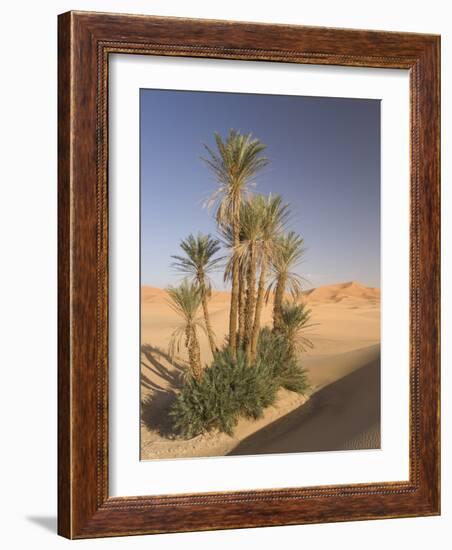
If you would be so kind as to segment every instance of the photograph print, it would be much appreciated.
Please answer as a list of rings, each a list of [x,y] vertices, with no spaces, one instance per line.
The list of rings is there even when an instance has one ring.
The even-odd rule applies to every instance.
[[[140,89],[141,302],[140,341],[140,460],[380,449],[380,100],[366,99]]]

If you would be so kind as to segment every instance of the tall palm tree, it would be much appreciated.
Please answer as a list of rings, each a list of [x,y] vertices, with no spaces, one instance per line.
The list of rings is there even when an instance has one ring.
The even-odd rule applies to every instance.
[[[234,250],[234,256],[235,260],[246,273],[245,311],[244,318],[244,324],[243,345],[248,360],[251,361],[251,345],[256,298],[257,245],[262,236],[263,207],[265,202],[261,196],[257,195],[242,204],[240,215],[240,228],[241,240]]]
[[[215,137],[217,152],[205,145],[208,157],[203,159],[214,174],[219,186],[209,199],[207,205],[216,207],[216,218],[219,225],[230,225],[232,229],[233,244],[234,248],[239,245],[239,238],[240,226],[239,221],[241,204],[248,196],[256,174],[269,162],[261,154],[265,147],[258,139],[253,138],[251,134],[242,134],[235,130],[231,130],[225,140],[216,132]],[[229,324],[229,342],[234,356],[237,349],[237,325],[239,290],[239,268],[238,261],[234,258],[232,269],[232,279],[231,300]]]
[[[243,348],[244,332],[244,327],[246,295],[246,275],[247,269],[246,262],[239,262],[239,278],[238,301],[238,327],[236,341],[237,349]],[[220,225],[219,230],[222,240],[223,246],[231,252],[225,266],[224,277],[224,281],[228,282],[232,281],[233,268],[234,262],[234,252],[232,228],[230,225]],[[240,230],[239,239],[239,243],[243,242],[244,238],[242,229]]]
[[[261,233],[260,238],[257,244],[257,253],[260,271],[255,312],[251,341],[251,353],[253,359],[256,353],[261,317],[265,295],[265,288],[267,280],[268,268],[272,259],[276,257],[279,243],[278,238],[283,230],[289,215],[289,205],[283,204],[281,196],[272,196],[271,194],[267,197],[258,196],[257,200],[260,204],[259,208],[261,212]]]
[[[296,273],[292,271],[302,260],[304,253],[304,240],[296,233],[292,231],[277,238],[277,250],[271,261],[271,267],[273,276],[267,291],[267,297],[272,290],[274,290],[273,323],[273,329],[277,332],[281,330],[282,322],[282,309],[285,292],[289,291],[294,299],[298,297],[302,289],[302,277]]]
[[[202,301],[202,296],[198,286],[187,281],[183,281],[179,287],[168,287],[166,290],[170,298],[169,303],[170,307],[183,319],[183,323],[174,331],[171,337],[169,348],[169,355],[174,358],[175,353],[179,351],[183,339],[188,352],[190,370],[193,377],[200,379],[202,375],[199,340],[198,339],[197,330],[200,329],[205,332],[205,328],[201,320],[197,317],[198,311]]]
[[[177,270],[190,277],[191,281],[198,286],[200,291],[205,324],[212,354],[216,353],[217,349],[211,324],[208,308],[208,299],[211,294],[211,282],[209,278],[209,273],[213,271],[218,265],[222,258],[213,258],[216,253],[220,250],[220,242],[216,239],[212,238],[210,234],[206,235],[200,233],[196,236],[190,234],[186,239],[181,241],[180,246],[186,256],[181,256],[175,255],[171,257],[175,260],[172,265]]]
[[[313,347],[312,342],[306,337],[301,335],[302,331],[312,326],[307,323],[309,323],[311,311],[305,308],[304,304],[291,303],[287,301],[285,301],[282,306],[281,315],[281,332],[288,343],[288,350],[290,355],[293,356],[298,352],[306,350]]]

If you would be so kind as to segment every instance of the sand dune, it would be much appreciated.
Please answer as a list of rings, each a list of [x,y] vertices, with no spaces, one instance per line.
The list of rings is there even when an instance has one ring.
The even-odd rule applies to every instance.
[[[337,303],[345,300],[355,302],[363,302],[376,303],[380,301],[380,289],[368,287],[354,281],[353,281],[340,284],[324,286],[306,291],[304,295],[305,301],[309,303],[318,302],[333,302]]]
[[[379,430],[380,418],[380,363],[379,346],[375,346],[371,349],[361,350],[369,362],[359,366],[341,378],[317,391],[312,396],[305,404],[244,440],[228,454],[234,455],[297,452],[304,451],[319,451],[373,448],[380,448],[380,434]]]
[[[319,450],[329,445],[335,448],[374,448],[379,446],[379,385],[380,301],[379,289],[370,288],[354,282],[316,288],[306,292],[303,299],[312,311],[312,326],[307,334],[315,347],[303,356],[303,364],[309,371],[313,392],[307,403],[305,397],[280,389],[276,403],[267,409],[263,417],[257,421],[240,420],[233,437],[222,434],[209,434],[187,441],[171,440],[167,414],[182,380],[186,358],[183,351],[177,361],[170,361],[167,351],[171,334],[181,321],[168,305],[165,290],[143,286],[141,296],[142,317],[141,330],[142,352],[141,356],[142,404],[141,459],[205,456],[310,450]],[[218,343],[222,343],[228,329],[229,292],[214,292],[209,304],[213,328]],[[211,357],[207,339],[201,336],[201,352],[203,362],[208,363]],[[263,311],[263,324],[271,324],[273,304],[269,303]],[[326,408],[325,400],[331,403]]]

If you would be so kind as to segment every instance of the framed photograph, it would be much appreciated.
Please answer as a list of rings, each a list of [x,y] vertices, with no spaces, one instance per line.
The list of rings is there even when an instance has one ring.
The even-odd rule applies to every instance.
[[[439,349],[440,309],[440,148],[439,144],[440,38],[432,35],[80,12],[59,15],[58,197],[59,213],[58,530],[66,538],[79,538],[435,515],[440,513]]]

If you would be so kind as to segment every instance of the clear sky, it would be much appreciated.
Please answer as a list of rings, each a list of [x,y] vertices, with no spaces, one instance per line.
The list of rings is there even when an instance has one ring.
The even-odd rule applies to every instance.
[[[290,204],[292,212],[290,228],[303,235],[306,246],[305,259],[297,271],[309,280],[308,287],[354,280],[370,286],[380,287],[380,100],[375,100],[156,90],[141,90],[141,284],[163,287],[179,282],[181,276],[171,269],[171,255],[180,253],[179,242],[190,234],[199,232],[215,234],[216,228],[212,215],[202,205],[217,185],[212,175],[200,158],[205,154],[203,143],[214,148],[214,131],[225,137],[231,128],[253,135],[267,145],[265,153],[270,162],[257,179],[256,192],[279,194]],[[224,289],[221,273],[213,277],[216,289]]]

